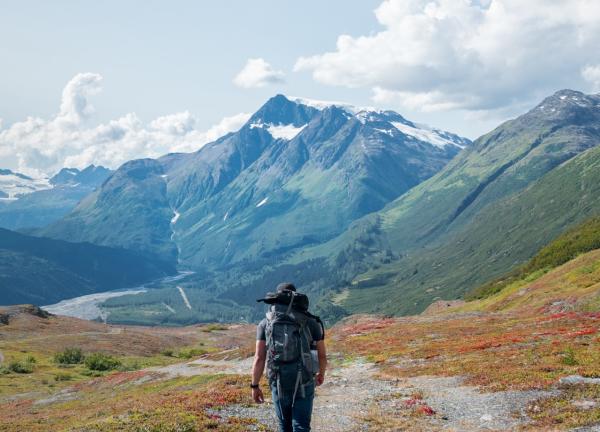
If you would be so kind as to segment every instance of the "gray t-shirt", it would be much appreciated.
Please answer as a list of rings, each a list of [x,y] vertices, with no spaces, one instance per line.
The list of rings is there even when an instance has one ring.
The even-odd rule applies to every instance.
[[[323,331],[321,325],[317,321],[313,319],[309,319],[307,323],[308,328],[311,334],[312,338],[314,342],[320,341],[324,339]],[[267,323],[266,317],[258,324],[257,328],[257,332],[256,339],[259,340],[266,340],[266,336],[265,331]]]

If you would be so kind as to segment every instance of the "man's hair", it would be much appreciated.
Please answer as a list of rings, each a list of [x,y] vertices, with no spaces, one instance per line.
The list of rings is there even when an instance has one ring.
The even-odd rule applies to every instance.
[[[283,282],[285,283],[280,283],[277,287],[276,291],[279,292],[287,291],[291,291],[295,292],[296,290],[296,286],[295,288],[294,284],[287,282]]]

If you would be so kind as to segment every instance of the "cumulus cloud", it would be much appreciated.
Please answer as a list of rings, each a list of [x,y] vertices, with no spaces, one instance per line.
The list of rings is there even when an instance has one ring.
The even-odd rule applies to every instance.
[[[589,65],[583,68],[581,73],[584,79],[591,84],[593,91],[598,92],[600,91],[600,64],[596,65]]]
[[[240,72],[233,79],[234,84],[242,88],[255,88],[264,87],[268,85],[283,82],[285,76],[283,72],[278,70],[274,70],[271,65],[262,58],[250,58]]]
[[[374,101],[381,103],[394,103],[427,111],[459,109],[477,111],[495,110],[528,102],[564,87],[588,90],[598,86],[598,66],[587,65],[600,43],[600,2],[593,0],[478,0],[384,0],[374,12],[383,29],[378,32],[358,37],[340,35],[334,51],[297,59],[294,71],[310,71],[315,79],[324,84],[372,88]]]
[[[82,168],[94,163],[114,168],[131,159],[147,157],[157,157],[170,152],[188,152],[193,151],[229,132],[239,129],[251,115],[242,113],[223,119],[208,130],[199,130],[196,118],[187,111],[159,117],[147,124],[132,113],[96,126],[89,126],[88,122],[94,111],[88,97],[101,91],[102,76],[91,73],[82,73],[75,76],[64,88],[58,114],[50,120],[30,117],[3,130],[0,123],[0,167],[14,169],[27,174],[38,175],[50,175],[64,167]]]

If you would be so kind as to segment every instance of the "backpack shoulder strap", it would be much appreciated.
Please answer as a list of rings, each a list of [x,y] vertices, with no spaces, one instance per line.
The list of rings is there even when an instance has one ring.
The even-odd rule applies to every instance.
[[[320,317],[313,314],[307,311],[307,312],[304,313],[309,317],[313,319],[321,326],[323,338],[325,338],[325,329],[324,324]]]

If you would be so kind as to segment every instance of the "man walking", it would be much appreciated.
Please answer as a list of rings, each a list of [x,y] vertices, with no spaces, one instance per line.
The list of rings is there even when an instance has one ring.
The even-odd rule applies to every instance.
[[[264,403],[264,398],[259,382],[266,364],[268,380],[271,390],[273,403],[279,423],[279,432],[303,432],[311,430],[310,426],[315,386],[319,386],[324,382],[327,363],[323,324],[320,319],[308,312],[308,296],[297,292],[293,283],[282,283],[277,288],[276,293],[268,293],[266,298],[258,300],[270,305],[266,318],[261,321],[257,327],[256,348],[252,373],[252,395],[255,403]]]

